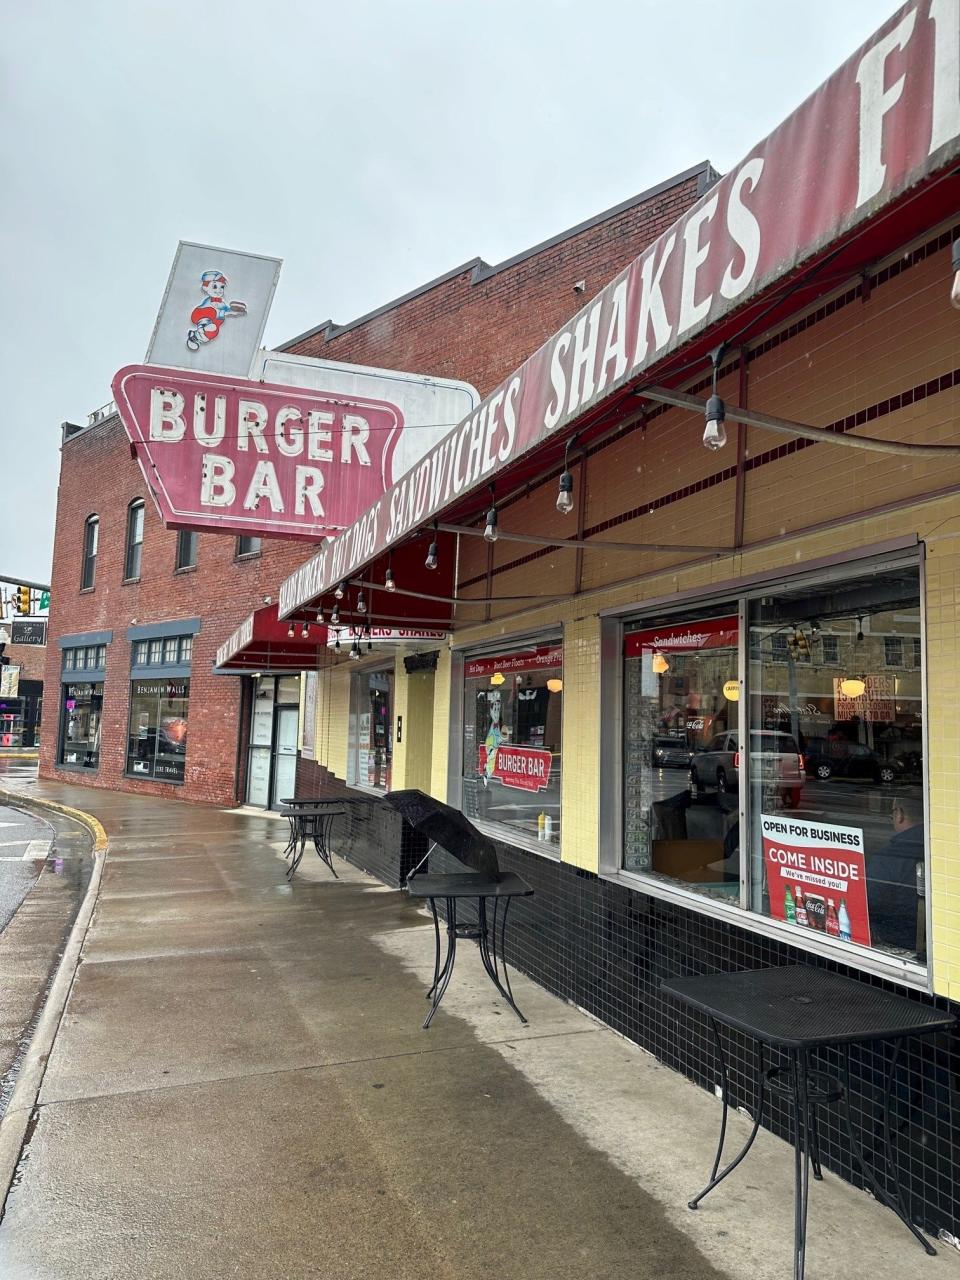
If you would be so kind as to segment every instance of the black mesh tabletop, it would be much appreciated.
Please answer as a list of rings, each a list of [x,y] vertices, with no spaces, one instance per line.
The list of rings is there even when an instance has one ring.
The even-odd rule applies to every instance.
[[[661,991],[705,1013],[768,1044],[791,1048],[803,1048],[819,1045],[876,1041],[953,1027],[956,1017],[885,990],[816,968],[801,966],[784,966],[770,969],[662,980]]]
[[[411,896],[427,898],[494,897],[530,896],[533,892],[532,888],[518,876],[512,873],[503,873],[498,880],[476,873],[417,875],[407,882],[407,889]]]

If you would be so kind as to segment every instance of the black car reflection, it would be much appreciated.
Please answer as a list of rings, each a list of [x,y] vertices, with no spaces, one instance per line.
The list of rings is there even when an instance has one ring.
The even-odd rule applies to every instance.
[[[688,768],[693,757],[693,751],[689,748],[684,740],[667,736],[659,736],[654,739],[651,754],[651,763],[654,768],[669,767]]]
[[[898,761],[882,759],[877,752],[863,744],[824,738],[812,738],[807,740],[805,755],[806,775],[823,781],[833,778],[862,779],[878,783],[892,783],[900,779],[904,771]]]

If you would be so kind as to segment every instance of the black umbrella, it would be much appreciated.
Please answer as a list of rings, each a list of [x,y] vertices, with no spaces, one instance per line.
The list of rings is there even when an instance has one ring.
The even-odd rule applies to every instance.
[[[499,879],[499,868],[495,847],[492,840],[480,833],[460,811],[431,797],[417,789],[407,789],[388,794],[384,799],[410,826],[441,846],[464,864],[494,879]]]

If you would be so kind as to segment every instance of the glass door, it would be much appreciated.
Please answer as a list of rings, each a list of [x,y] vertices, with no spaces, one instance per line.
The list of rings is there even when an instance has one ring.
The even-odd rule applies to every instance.
[[[272,801],[271,807],[278,807],[282,799],[293,797],[295,793],[298,744],[299,712],[298,707],[280,707],[277,712],[277,740],[274,773]]]
[[[247,789],[247,803],[265,808],[269,805],[272,752],[275,683],[273,677],[259,679],[255,682],[251,726],[250,753]]]

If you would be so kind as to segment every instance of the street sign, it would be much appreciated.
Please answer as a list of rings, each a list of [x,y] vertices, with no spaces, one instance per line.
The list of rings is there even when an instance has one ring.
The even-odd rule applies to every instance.
[[[47,624],[46,620],[36,620],[14,619],[11,624],[12,645],[46,646]]]

